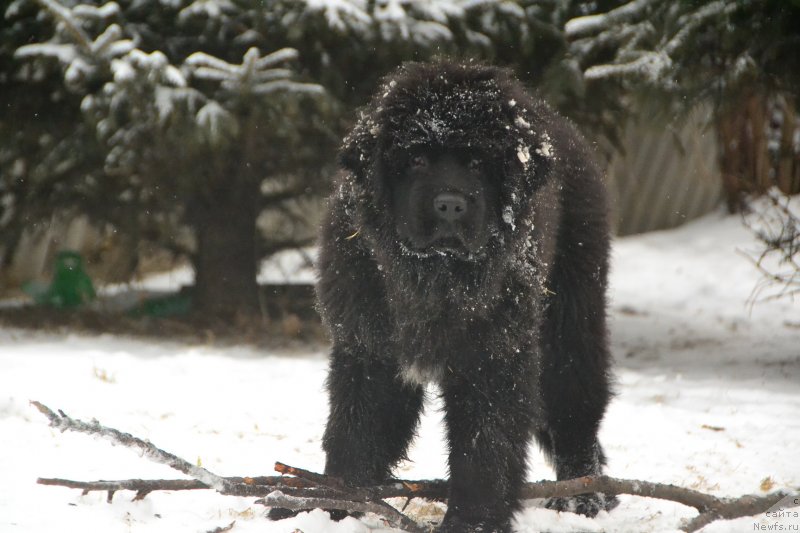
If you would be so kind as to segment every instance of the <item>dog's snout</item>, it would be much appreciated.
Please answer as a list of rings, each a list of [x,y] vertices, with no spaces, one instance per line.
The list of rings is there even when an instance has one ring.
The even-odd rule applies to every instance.
[[[443,192],[436,195],[433,200],[433,206],[434,212],[437,218],[450,222],[458,221],[467,215],[468,207],[467,197],[460,193],[454,192]]]

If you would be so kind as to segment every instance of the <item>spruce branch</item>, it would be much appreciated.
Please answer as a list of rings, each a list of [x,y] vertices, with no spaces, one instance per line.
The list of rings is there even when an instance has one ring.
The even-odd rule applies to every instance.
[[[92,40],[75,19],[70,9],[53,0],[35,0],[40,4],[55,17],[58,21],[62,23],[68,32],[72,35],[75,40],[85,51],[92,51]]]
[[[680,52],[692,42],[693,37],[703,30],[714,19],[726,17],[751,5],[751,0],[732,2],[714,0],[699,8],[681,15],[676,22],[674,31],[667,31],[651,49],[635,50],[642,36],[655,34],[653,20],[669,18],[673,3],[656,0],[633,0],[607,12],[577,17],[566,22],[564,30],[567,38],[572,41],[571,50],[578,57],[585,57],[589,50],[617,43],[615,57],[611,62],[589,66],[584,73],[587,80],[594,80],[619,76],[639,76],[654,82],[663,79],[679,61]]]

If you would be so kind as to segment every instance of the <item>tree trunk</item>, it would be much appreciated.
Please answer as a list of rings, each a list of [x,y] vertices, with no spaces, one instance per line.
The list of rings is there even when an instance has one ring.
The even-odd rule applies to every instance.
[[[783,123],[772,126],[780,128],[779,136],[780,142],[777,152],[776,175],[776,185],[785,195],[792,195],[800,193],[800,143],[794,140],[800,138],[800,125],[793,100],[788,95],[782,95],[777,100],[776,104],[780,111]]]
[[[742,210],[745,194],[761,194],[771,186],[769,156],[767,149],[766,124],[767,109],[764,95],[756,91],[744,91],[735,102],[722,112],[716,123],[720,149],[720,167],[727,204],[731,213]]]
[[[800,193],[800,158],[795,139],[798,133],[797,114],[791,98],[779,94],[769,98],[762,92],[752,90],[743,92],[735,102],[727,107],[720,115],[717,122],[717,130],[720,148],[720,165],[728,206],[733,213],[742,209],[745,195],[759,195],[776,186],[785,194],[790,195]]]
[[[235,182],[226,187],[218,187],[211,200],[204,201],[202,207],[196,209],[193,219],[197,242],[197,248],[194,262],[195,274],[195,289],[193,299],[193,311],[199,314],[230,320],[238,314],[256,314],[259,308],[257,279],[256,232],[257,204],[259,196],[258,188]]]

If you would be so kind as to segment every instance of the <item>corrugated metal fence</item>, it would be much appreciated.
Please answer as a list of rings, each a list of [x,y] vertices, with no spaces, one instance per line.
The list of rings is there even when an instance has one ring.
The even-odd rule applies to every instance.
[[[709,212],[722,202],[722,187],[717,159],[718,153],[715,131],[708,127],[709,111],[701,108],[675,127],[654,127],[644,115],[630,122],[624,132],[624,152],[615,153],[607,170],[610,192],[612,197],[615,229],[619,236],[673,227]]]

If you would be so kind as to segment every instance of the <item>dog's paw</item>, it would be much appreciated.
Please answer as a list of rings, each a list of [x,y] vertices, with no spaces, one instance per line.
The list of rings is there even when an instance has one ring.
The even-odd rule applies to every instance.
[[[293,517],[303,511],[293,510],[282,508],[275,507],[268,510],[267,514],[268,520],[277,521]]]
[[[437,533],[510,533],[511,529],[509,524],[498,524],[489,522],[469,523],[461,519],[457,516],[446,516],[442,523],[437,529]]]
[[[583,515],[592,518],[596,516],[600,511],[604,510],[609,511],[618,505],[618,500],[615,496],[607,497],[603,494],[599,493],[591,493],[568,497],[558,497],[549,499],[545,504],[545,508],[561,512],[570,512]]]
[[[269,509],[267,516],[270,520],[275,521],[291,518],[298,515],[300,513],[310,511],[313,509],[293,510],[275,507]],[[348,513],[347,511],[339,510],[325,510],[329,513],[331,520],[332,520],[337,522],[349,516],[353,516],[359,518],[363,513]]]

